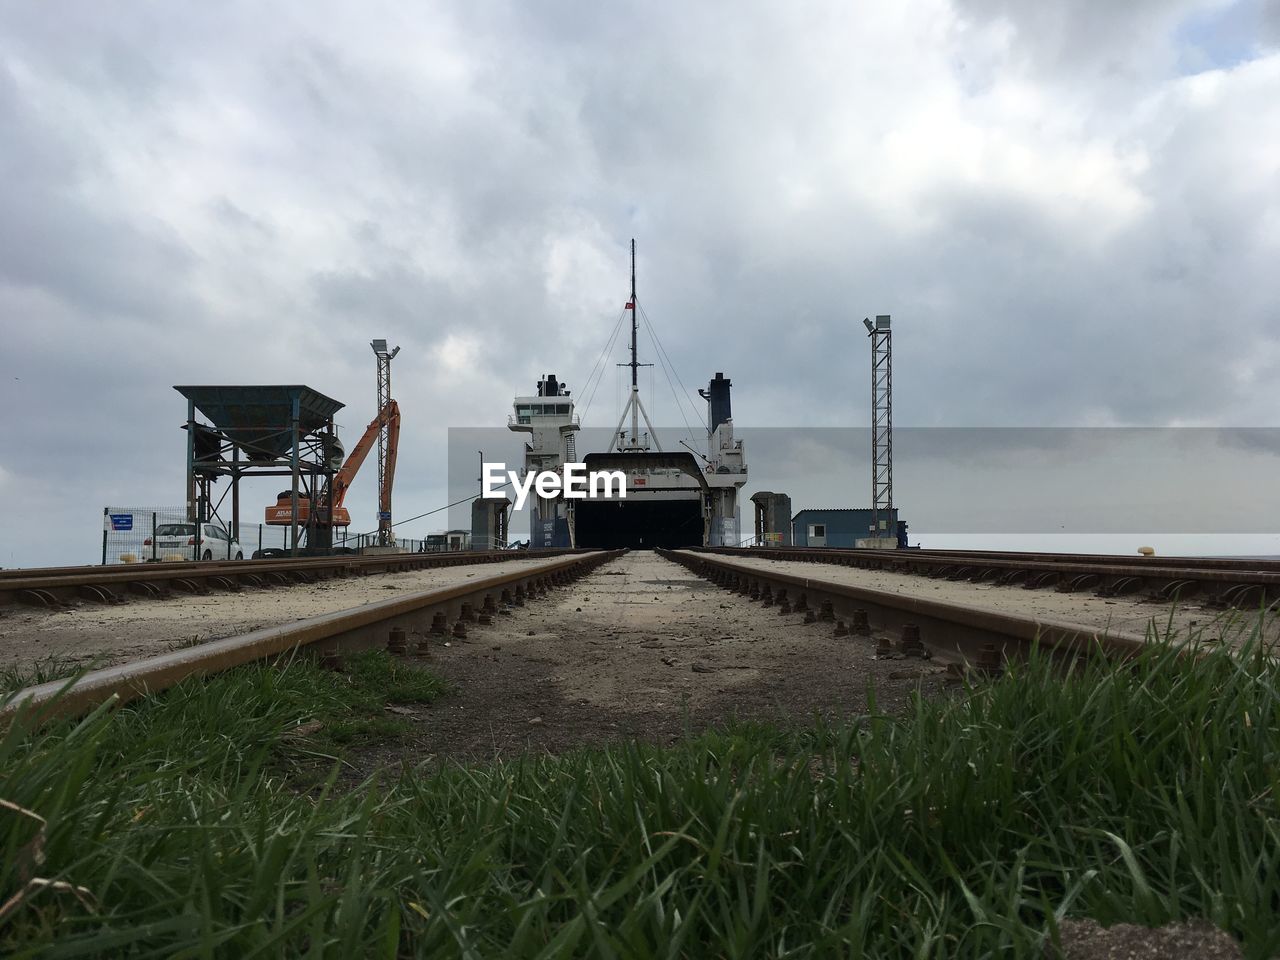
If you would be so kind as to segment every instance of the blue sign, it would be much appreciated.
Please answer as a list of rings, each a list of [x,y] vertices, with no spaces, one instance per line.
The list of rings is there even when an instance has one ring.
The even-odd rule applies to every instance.
[[[392,517],[391,512],[387,511],[380,511],[378,515],[380,520],[390,521]]]
[[[110,514],[111,529],[114,531],[132,531],[133,527],[133,514]]]

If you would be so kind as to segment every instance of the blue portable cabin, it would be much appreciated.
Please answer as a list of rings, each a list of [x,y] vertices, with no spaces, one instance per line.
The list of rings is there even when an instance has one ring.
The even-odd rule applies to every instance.
[[[801,510],[792,517],[793,544],[798,547],[823,547],[854,548],[856,540],[867,538],[874,535],[871,530],[873,511],[868,508],[818,508]],[[887,524],[879,536],[896,537],[899,547],[906,547],[906,523],[899,521],[897,508],[891,510],[888,517],[880,517]]]

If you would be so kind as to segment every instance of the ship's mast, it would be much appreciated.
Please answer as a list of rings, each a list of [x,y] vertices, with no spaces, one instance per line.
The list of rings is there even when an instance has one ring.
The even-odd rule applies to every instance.
[[[635,452],[648,450],[649,439],[642,446],[639,435],[639,421],[643,418],[649,430],[649,436],[661,452],[661,447],[647,413],[641,404],[638,386],[638,367],[653,365],[639,363],[637,347],[638,331],[636,291],[636,246],[633,238],[631,244],[631,295],[626,307],[632,314],[631,356],[629,362],[616,365],[620,367],[627,366],[631,368],[631,391],[614,432],[610,450]],[[629,439],[624,429],[629,412],[631,424]]]
[[[629,304],[632,316],[631,359],[630,363],[631,371],[632,412],[630,445],[633,449],[638,447],[638,429],[639,407],[638,396],[637,323],[636,282],[636,247],[634,237],[631,241],[631,294]]]

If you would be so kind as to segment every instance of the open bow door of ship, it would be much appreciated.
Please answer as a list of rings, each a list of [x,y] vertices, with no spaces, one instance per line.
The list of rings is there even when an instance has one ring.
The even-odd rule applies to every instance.
[[[628,476],[627,498],[577,500],[575,508],[576,545],[585,548],[608,548],[671,549],[705,545],[707,525],[704,505],[708,488],[696,459],[688,452],[627,452],[590,454],[585,457],[586,471],[620,470]]]

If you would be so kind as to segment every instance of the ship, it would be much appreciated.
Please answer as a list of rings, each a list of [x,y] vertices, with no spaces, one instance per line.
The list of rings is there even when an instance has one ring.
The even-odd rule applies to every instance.
[[[554,374],[543,374],[533,394],[515,397],[508,428],[525,435],[522,472],[553,471],[563,476],[566,463],[583,463],[587,472],[619,471],[625,475],[625,497],[582,499],[530,494],[530,546],[537,548],[679,548],[695,546],[737,546],[740,542],[740,493],[748,478],[744,442],[734,437],[730,380],[718,371],[700,394],[706,405],[704,449],[691,445],[665,448],[649,417],[639,390],[637,332],[635,241],[631,245],[631,293],[625,308],[631,314],[630,375],[630,391],[607,449],[578,457],[577,442],[581,424],[570,389]]]

